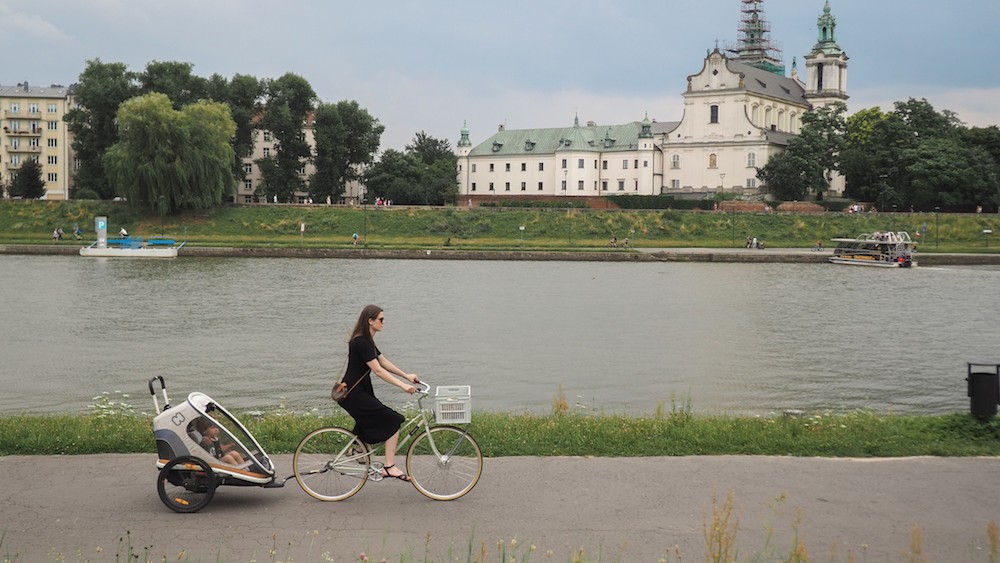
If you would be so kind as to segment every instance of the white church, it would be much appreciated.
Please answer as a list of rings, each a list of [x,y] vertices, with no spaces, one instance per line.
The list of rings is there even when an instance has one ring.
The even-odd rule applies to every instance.
[[[707,55],[700,71],[688,77],[682,118],[676,122],[637,121],[616,125],[581,124],[577,117],[571,127],[513,130],[502,127],[492,136],[473,147],[468,128],[464,126],[457,144],[459,191],[462,202],[467,197],[653,195],[669,195],[682,199],[702,199],[720,193],[754,197],[767,192],[757,179],[757,167],[763,167],[771,156],[780,152],[799,131],[803,112],[847,99],[847,56],[835,41],[836,22],[827,0],[818,22],[818,41],[805,59],[806,82],[800,80],[794,60],[790,76],[786,76],[779,50],[770,39],[769,23],[763,18],[762,0],[743,0],[739,41],[721,51],[717,47]],[[828,194],[836,197],[844,192],[844,178],[834,174]]]

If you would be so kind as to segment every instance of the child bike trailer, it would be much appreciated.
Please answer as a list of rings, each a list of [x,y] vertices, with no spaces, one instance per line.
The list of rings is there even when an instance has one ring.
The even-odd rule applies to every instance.
[[[209,504],[218,485],[257,486],[268,488],[284,486],[284,481],[276,482],[273,462],[246,428],[230,413],[207,395],[192,391],[185,401],[170,407],[163,376],[155,376],[148,383],[156,414],[152,425],[158,456],[156,465],[159,470],[157,488],[160,499],[169,508],[177,512],[186,513],[196,512]],[[154,385],[158,381],[162,392],[164,404],[161,412]]]

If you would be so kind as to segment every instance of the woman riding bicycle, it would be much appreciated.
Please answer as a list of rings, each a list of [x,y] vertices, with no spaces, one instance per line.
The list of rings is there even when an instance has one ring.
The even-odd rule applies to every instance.
[[[347,396],[339,403],[352,417],[356,423],[353,432],[369,445],[385,441],[385,464],[382,470],[383,476],[410,482],[410,477],[395,465],[395,451],[399,438],[399,429],[404,420],[404,416],[381,403],[375,396],[371,379],[371,373],[411,394],[417,391],[415,387],[400,380],[402,378],[414,384],[420,381],[416,374],[408,374],[389,361],[375,346],[374,335],[384,328],[384,310],[376,305],[368,305],[363,308],[349,338],[349,352],[347,368],[342,381],[348,391]]]

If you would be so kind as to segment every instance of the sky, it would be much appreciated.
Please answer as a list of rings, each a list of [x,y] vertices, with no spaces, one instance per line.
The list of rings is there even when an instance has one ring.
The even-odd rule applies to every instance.
[[[741,0],[509,0],[499,1],[297,0],[0,0],[0,84],[67,85],[76,82],[88,59],[123,63],[138,73],[152,60],[188,62],[197,76],[249,74],[261,78],[277,78],[289,71],[307,79],[322,102],[356,101],[385,126],[381,148],[402,150],[419,131],[455,145],[466,122],[474,145],[490,137],[502,123],[509,129],[571,126],[575,117],[600,124],[621,124],[649,117],[658,121],[680,121],[688,75],[699,73],[708,50],[737,41]],[[1000,1],[985,0],[830,0],[838,43],[848,56],[848,113],[877,106],[888,112],[896,101],[927,99],[937,111],[950,110],[969,126],[1000,125],[1000,65],[987,48],[1000,22]],[[813,48],[824,0],[763,0],[762,7],[789,71],[795,56],[802,80],[806,79],[803,56]]]

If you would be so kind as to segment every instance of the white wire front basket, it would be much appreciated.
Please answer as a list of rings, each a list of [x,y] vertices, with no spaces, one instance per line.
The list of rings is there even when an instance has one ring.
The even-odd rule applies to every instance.
[[[471,387],[466,385],[458,386],[437,386],[434,401],[434,412],[436,421],[440,423],[459,424],[471,423]]]

